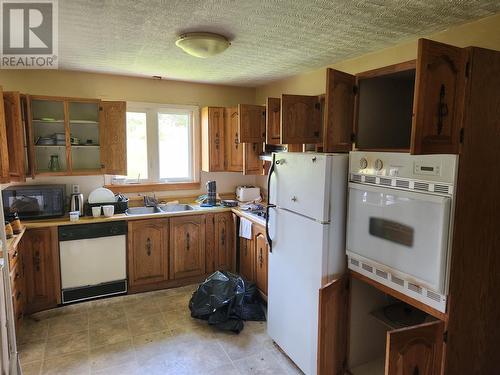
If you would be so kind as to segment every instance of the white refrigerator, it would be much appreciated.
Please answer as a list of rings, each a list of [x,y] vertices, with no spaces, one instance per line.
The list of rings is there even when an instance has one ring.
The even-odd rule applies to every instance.
[[[268,286],[268,334],[305,374],[313,375],[317,373],[318,319],[319,291],[321,287],[345,271],[345,226],[348,158],[348,154],[288,153],[278,153],[273,155],[273,163],[270,169],[268,179],[269,205],[266,225],[268,240],[270,244]]]

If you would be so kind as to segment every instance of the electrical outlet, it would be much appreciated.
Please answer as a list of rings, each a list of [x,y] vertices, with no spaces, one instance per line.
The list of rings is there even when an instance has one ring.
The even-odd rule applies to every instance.
[[[72,187],[72,194],[78,194],[80,193],[80,189],[78,184],[73,184]]]

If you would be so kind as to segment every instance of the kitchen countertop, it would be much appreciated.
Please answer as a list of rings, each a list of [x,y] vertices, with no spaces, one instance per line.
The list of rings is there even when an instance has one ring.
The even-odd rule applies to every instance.
[[[193,210],[176,212],[161,213],[138,215],[133,215],[117,214],[107,218],[103,216],[96,218],[89,216],[82,217],[77,221],[70,221],[68,216],[58,218],[39,220],[23,221],[23,225],[28,229],[33,228],[43,228],[57,226],[89,224],[113,221],[150,219],[181,216],[196,215],[223,212],[232,212],[238,215],[246,218],[259,225],[265,225],[265,221],[264,219],[248,213],[237,207],[233,208],[219,206],[215,207],[201,207],[197,204],[189,204],[194,208]]]

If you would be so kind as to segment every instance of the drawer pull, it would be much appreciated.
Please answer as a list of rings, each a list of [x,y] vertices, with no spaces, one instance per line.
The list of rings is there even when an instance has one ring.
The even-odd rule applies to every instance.
[[[41,271],[40,270],[40,261],[41,263],[40,253],[39,251],[35,251],[33,258],[33,264],[36,269],[37,272]]]
[[[225,230],[226,229],[222,228],[221,235],[221,245],[224,246],[225,246]]]
[[[146,243],[146,248],[147,256],[151,256],[152,248],[151,240],[148,236]]]
[[[187,233],[186,234],[186,251],[189,251],[190,249],[190,236],[189,232]]]

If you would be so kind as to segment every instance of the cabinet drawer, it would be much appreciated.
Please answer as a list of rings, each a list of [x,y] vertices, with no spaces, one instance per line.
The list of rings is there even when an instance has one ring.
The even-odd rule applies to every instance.
[[[12,290],[16,289],[20,289],[16,287],[21,284],[19,283],[21,282],[23,277],[22,266],[21,262],[16,262],[13,268],[11,268],[10,277]]]
[[[24,302],[24,296],[21,290],[19,290],[13,289],[12,297],[14,314],[15,318],[16,326],[23,316]]]

